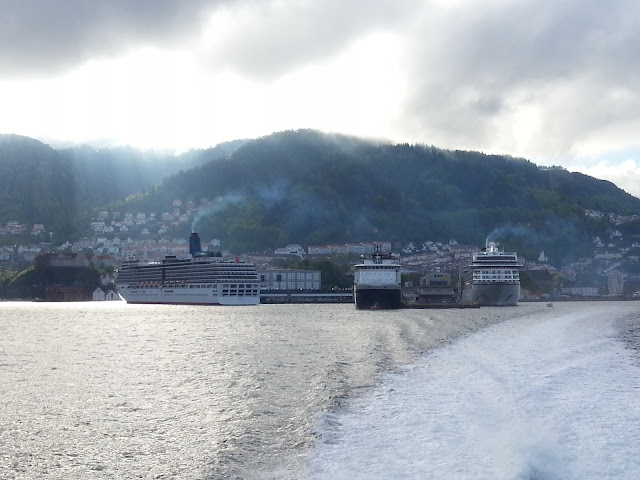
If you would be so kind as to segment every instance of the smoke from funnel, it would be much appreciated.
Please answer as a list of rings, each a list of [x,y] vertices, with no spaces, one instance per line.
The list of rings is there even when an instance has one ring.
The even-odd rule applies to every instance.
[[[229,205],[239,203],[244,199],[244,195],[235,194],[231,194],[224,197],[220,196],[215,199],[212,204],[197,211],[192,221],[191,231],[196,233],[199,222],[206,217],[214,214],[224,209]]]
[[[494,242],[498,243],[499,240],[503,240],[511,238],[519,238],[531,241],[537,237],[537,233],[530,228],[518,225],[505,225],[493,229],[487,236],[485,243]]]
[[[191,231],[195,232],[200,221],[204,218],[220,211],[230,205],[236,205],[246,200],[249,194],[236,192],[217,197],[210,205],[197,211],[192,221]],[[279,180],[268,184],[254,187],[251,194],[259,199],[262,205],[268,208],[272,207],[280,202],[287,197],[287,183],[283,180]]]

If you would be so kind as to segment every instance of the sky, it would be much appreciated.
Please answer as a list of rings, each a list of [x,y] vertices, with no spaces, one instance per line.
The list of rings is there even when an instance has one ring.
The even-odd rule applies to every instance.
[[[0,132],[30,136],[56,147],[84,143],[98,147],[122,145],[179,152],[241,138],[255,138],[283,130],[309,128],[390,141],[524,157],[539,165],[557,165],[609,181],[640,198],[640,3],[636,0],[225,0],[0,0]]]

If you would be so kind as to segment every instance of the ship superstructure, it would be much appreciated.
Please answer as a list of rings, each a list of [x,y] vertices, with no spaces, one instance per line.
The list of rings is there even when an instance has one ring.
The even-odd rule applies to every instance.
[[[202,252],[198,233],[192,233],[190,239],[190,255],[184,259],[169,255],[158,261],[124,261],[118,273],[116,281],[116,288],[121,297],[129,303],[160,304],[228,305],[255,305],[260,303],[260,281],[254,264],[238,261],[224,261],[219,254],[211,252]]]
[[[520,294],[520,283],[519,272],[523,267],[515,252],[506,252],[499,250],[497,242],[488,241],[482,251],[473,253],[472,262],[467,271],[467,282],[463,297],[465,301],[476,304],[485,305],[517,305]]]
[[[357,309],[394,309],[402,307],[401,283],[401,267],[390,254],[381,252],[377,244],[374,252],[370,258],[363,259],[361,263],[354,265],[354,300]]]

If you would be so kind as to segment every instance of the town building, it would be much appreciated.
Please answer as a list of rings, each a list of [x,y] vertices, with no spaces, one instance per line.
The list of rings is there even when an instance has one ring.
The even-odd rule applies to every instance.
[[[316,270],[274,269],[260,272],[261,290],[321,290],[321,272]]]

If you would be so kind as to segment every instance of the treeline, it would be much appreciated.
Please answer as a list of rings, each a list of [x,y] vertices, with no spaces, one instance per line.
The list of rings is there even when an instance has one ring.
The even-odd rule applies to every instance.
[[[560,169],[542,169],[525,159],[463,151],[449,151],[422,145],[390,145],[309,130],[277,133],[248,143],[229,156],[174,175],[148,195],[129,204],[128,209],[140,205],[151,206],[161,198],[217,198],[217,202],[196,226],[203,235],[222,239],[225,245],[236,251],[258,251],[292,243],[311,245],[379,240],[404,242],[456,238],[460,243],[481,244],[491,232],[500,235],[503,244],[538,253],[541,248],[558,257],[581,256],[592,249],[591,236],[603,232],[607,221],[590,219],[584,213],[585,208],[628,215],[639,210],[640,200],[624,192],[611,183]]]
[[[85,146],[56,150],[41,142],[27,137],[0,134],[0,224],[4,225],[11,220],[27,224],[41,223],[61,241],[72,240],[85,232],[91,217],[98,211],[111,205],[153,190],[154,186],[173,174],[230,154],[247,142],[243,140],[224,143],[208,150],[193,150],[177,156],[167,153],[141,151],[128,147],[101,149]]]
[[[83,287],[92,291],[101,286],[101,272],[95,268],[65,267],[50,267],[42,265],[36,265],[16,274],[6,274],[0,275],[0,298],[11,299],[24,299],[45,298],[47,287],[64,286]]]
[[[188,152],[176,157],[127,149],[94,150],[88,147],[59,151],[24,137],[0,136],[0,223],[14,218],[53,225],[60,235],[82,234],[91,214],[103,209],[160,214],[168,209],[173,199],[200,201],[203,196],[213,201],[209,209],[200,212],[192,225],[184,225],[170,234],[185,236],[194,227],[205,237],[222,239],[224,247],[236,252],[263,251],[296,242],[305,246],[380,240],[403,243],[455,239],[460,243],[481,245],[488,235],[529,257],[544,249],[553,261],[591,253],[593,235],[603,236],[610,225],[606,218],[596,219],[585,216],[585,208],[627,216],[640,211],[640,200],[624,192],[611,183],[558,168],[541,168],[524,159],[466,151],[449,151],[426,145],[392,144],[306,130],[280,132],[256,140],[232,142],[211,149]]]

